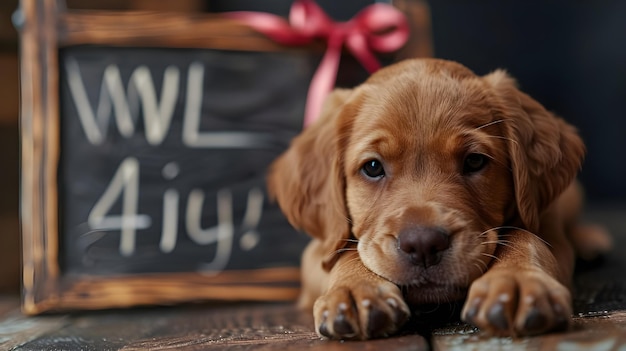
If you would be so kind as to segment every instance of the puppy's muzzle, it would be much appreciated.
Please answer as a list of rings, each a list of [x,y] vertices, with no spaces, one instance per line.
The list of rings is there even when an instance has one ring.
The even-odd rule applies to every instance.
[[[424,269],[437,264],[441,261],[442,254],[450,245],[450,236],[448,232],[442,228],[417,226],[412,226],[401,230],[397,238],[398,249],[402,255],[413,265],[422,267]]]

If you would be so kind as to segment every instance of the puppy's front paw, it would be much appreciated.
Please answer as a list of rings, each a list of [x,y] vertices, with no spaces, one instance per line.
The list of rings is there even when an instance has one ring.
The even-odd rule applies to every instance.
[[[496,269],[487,273],[471,285],[467,300],[462,312],[462,319],[491,334],[503,336],[521,336],[541,334],[547,332],[567,329],[571,321],[571,296],[568,289],[548,274],[542,271],[517,271],[506,269]]]
[[[314,306],[314,315],[316,330],[319,335],[334,339],[367,339],[387,336],[397,331],[406,321],[410,314],[409,308],[404,301],[399,288],[390,282],[378,282],[362,281],[350,286],[340,286],[331,288],[326,294],[318,298]]]

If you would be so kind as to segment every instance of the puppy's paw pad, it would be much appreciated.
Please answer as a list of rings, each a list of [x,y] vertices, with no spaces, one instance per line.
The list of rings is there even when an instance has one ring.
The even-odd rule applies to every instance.
[[[512,336],[533,335],[553,331],[567,329],[571,320],[570,293],[564,286],[545,273],[540,271],[509,272],[504,270],[488,272],[472,284],[462,314],[463,319],[490,334]]]
[[[508,315],[507,306],[501,302],[497,302],[488,310],[487,314],[487,318],[489,322],[496,328],[500,330],[505,331],[510,328],[509,321],[510,317]]]
[[[345,287],[332,289],[328,293],[317,300],[314,307],[314,313],[316,328],[319,335],[334,339],[367,339],[386,336],[396,332],[405,322],[409,316],[409,310],[400,293],[399,289],[390,283],[384,283],[393,286],[383,288],[361,284],[356,288],[352,289]]]
[[[526,315],[524,319],[523,328],[530,333],[535,333],[540,332],[546,329],[549,325],[549,320],[546,311],[540,311],[538,308],[534,307],[528,310]]]
[[[402,308],[394,298],[387,298],[384,302],[380,300],[373,304],[368,300],[364,300],[365,303],[362,304],[363,309],[360,313],[367,316],[367,327],[366,329],[368,337],[384,337],[394,332],[408,319],[409,315],[408,308]]]

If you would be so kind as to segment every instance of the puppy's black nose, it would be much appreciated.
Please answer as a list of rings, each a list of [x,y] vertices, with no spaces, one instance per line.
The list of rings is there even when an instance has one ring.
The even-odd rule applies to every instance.
[[[400,232],[397,239],[399,250],[407,255],[410,261],[415,265],[421,266],[425,268],[438,264],[441,260],[442,252],[449,248],[450,242],[449,233],[441,228],[417,226],[406,228]]]

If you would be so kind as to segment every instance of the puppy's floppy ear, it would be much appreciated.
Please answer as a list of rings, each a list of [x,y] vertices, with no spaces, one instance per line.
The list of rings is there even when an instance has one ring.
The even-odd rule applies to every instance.
[[[575,128],[546,110],[542,105],[517,89],[515,81],[503,71],[499,70],[484,77],[485,81],[492,87],[499,101],[496,105],[500,106],[496,112],[505,120],[502,124],[506,134],[515,188],[516,203],[521,222],[530,230],[536,232],[539,226],[540,215],[567,187],[574,179],[581,165],[585,152],[585,147]]]
[[[337,258],[335,251],[345,246],[350,235],[349,217],[345,202],[345,178],[342,158],[344,146],[351,125],[353,109],[346,104],[352,94],[352,90],[338,89],[330,94],[326,100],[319,119],[293,140],[288,150],[277,159],[271,166],[268,178],[268,188],[270,195],[276,198],[283,212],[294,227],[322,241],[326,257],[323,263],[325,269],[331,269]]]

